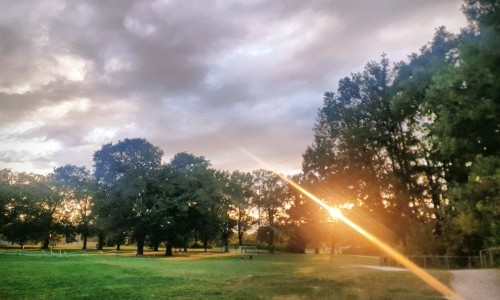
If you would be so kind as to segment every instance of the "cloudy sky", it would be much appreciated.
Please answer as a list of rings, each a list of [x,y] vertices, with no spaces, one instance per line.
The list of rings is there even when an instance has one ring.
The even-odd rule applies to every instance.
[[[57,166],[69,163],[91,167],[93,153],[104,144],[126,138],[143,137],[164,150],[166,162],[176,153],[185,151],[204,156],[220,169],[249,171],[260,167],[226,140],[231,140],[279,169],[288,172],[300,169],[303,151],[312,141],[312,128],[325,91],[336,89],[336,83],[341,77],[362,69],[366,61],[378,59],[384,51],[392,61],[403,59],[431,40],[436,26],[445,25],[451,32],[458,32],[466,23],[458,0],[365,0],[257,1],[233,0],[195,1],[173,0],[143,1],[64,1],[0,0],[0,151],[0,168],[45,173]]]

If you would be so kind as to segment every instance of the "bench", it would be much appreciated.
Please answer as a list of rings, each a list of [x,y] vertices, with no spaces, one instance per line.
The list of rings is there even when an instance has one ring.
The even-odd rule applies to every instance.
[[[241,256],[242,260],[243,259],[247,258],[251,260],[255,254],[256,255],[258,252],[258,250],[256,246],[240,246],[239,249]]]

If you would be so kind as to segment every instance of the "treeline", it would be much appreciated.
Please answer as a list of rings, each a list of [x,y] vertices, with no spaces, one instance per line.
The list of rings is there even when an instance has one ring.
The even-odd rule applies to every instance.
[[[499,111],[500,89],[500,7],[497,1],[466,0],[463,8],[469,20],[469,26],[456,35],[439,28],[431,42],[409,57],[408,61],[391,64],[384,55],[380,61],[369,62],[363,71],[341,79],[336,92],[327,92],[314,129],[314,142],[304,152],[303,173],[292,178],[332,205],[345,208],[345,214],[359,224],[408,253],[475,255],[482,249],[500,244],[500,167],[499,144],[500,134]],[[304,252],[307,244],[318,250],[325,245],[334,248],[363,244],[361,239],[271,172],[260,170],[251,173],[216,171],[204,157],[186,153],[176,154],[169,163],[162,163],[162,150],[143,139],[127,139],[114,144],[107,144],[94,154],[94,168],[92,172],[83,167],[69,165],[57,168],[48,176],[0,171],[0,233],[3,238],[22,245],[29,241],[41,242],[45,248],[56,235],[70,240],[78,233],[84,241],[90,236],[99,237],[99,247],[111,240],[118,247],[126,241],[136,242],[138,254],[142,254],[145,245],[158,249],[159,245],[165,246],[167,256],[172,254],[172,247],[185,247],[199,243],[206,247],[217,241],[227,246],[232,238],[242,245],[248,231],[254,232],[258,241],[265,243],[271,252],[279,245],[291,251]]]
[[[46,176],[13,172],[6,169],[1,171],[0,194],[2,214],[0,232],[4,238],[22,246],[28,242],[40,242],[43,248],[48,248],[51,242],[61,239],[71,242],[79,234],[83,242],[83,249],[87,249],[87,239],[93,235],[99,239],[98,248],[102,249],[106,241],[111,241],[118,248],[126,241],[137,244],[137,255],[143,255],[145,244],[157,251],[160,244],[165,246],[165,255],[170,256],[174,247],[187,249],[191,244],[200,244],[206,249],[214,242],[222,242],[226,248],[231,237],[236,238],[239,245],[243,245],[245,233],[254,227],[259,241],[267,245],[269,251],[273,253],[278,231],[282,233],[282,223],[278,224],[279,214],[284,215],[290,199],[289,189],[276,174],[261,169],[252,173],[228,172],[213,169],[204,157],[183,152],[175,155],[169,163],[162,163],[163,151],[144,139],[126,139],[115,144],[106,144],[94,154],[94,172],[72,165],[55,168],[53,173]]]

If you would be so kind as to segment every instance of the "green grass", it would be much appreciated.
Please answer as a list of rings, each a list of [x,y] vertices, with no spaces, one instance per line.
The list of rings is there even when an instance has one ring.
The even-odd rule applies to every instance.
[[[293,255],[289,254],[259,255],[252,260],[242,259],[238,256],[211,257],[195,254],[190,257],[195,259],[175,258],[120,256],[88,254],[84,255],[70,254],[66,257],[34,255],[30,256],[8,254],[4,251],[0,256],[0,299],[109,299],[113,298],[126,299],[319,299],[439,299],[440,295],[408,272],[386,272],[356,267],[352,265],[379,263],[377,258],[318,255]],[[446,282],[447,278],[446,272],[437,272],[436,275]]]

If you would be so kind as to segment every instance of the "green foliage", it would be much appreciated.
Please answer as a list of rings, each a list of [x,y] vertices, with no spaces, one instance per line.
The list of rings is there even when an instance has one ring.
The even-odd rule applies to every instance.
[[[430,194],[431,186],[420,183],[419,178],[426,165],[421,152],[422,146],[415,133],[411,130],[416,122],[419,103],[407,94],[397,71],[405,76],[412,71],[409,67],[403,68],[402,64],[391,72],[387,58],[383,57],[380,62],[371,62],[366,65],[364,72],[355,74],[339,81],[338,93],[325,93],[324,107],[320,111],[315,130],[315,142],[304,153],[304,172],[310,182],[324,186],[322,195],[331,203],[345,204],[349,203],[370,209],[386,223],[397,222],[399,239],[404,240],[410,227],[421,218],[421,212],[427,213],[425,208],[426,194]]]
[[[93,198],[97,188],[89,170],[84,167],[79,167],[72,165],[66,165],[54,169],[54,183],[62,195],[65,209],[70,215],[66,220],[66,234],[73,234],[78,233],[82,235],[83,243],[82,249],[87,249],[87,239],[94,231],[94,215],[92,214]]]
[[[500,42],[498,16],[500,7],[496,1],[483,1],[467,0],[463,8],[472,24],[457,36],[450,34],[442,26],[438,29],[431,43],[409,57],[409,61],[398,63],[391,69],[384,56],[379,62],[369,62],[362,73],[356,73],[339,81],[337,93],[326,92],[314,131],[314,142],[304,153],[303,169],[308,182],[318,186],[319,194],[332,203],[345,202],[367,210],[372,216],[387,226],[396,222],[397,241],[416,252],[475,254],[482,248],[499,244],[498,221],[498,164],[500,144],[499,106],[500,92]],[[415,239],[423,241],[420,248],[414,244]]]
[[[227,190],[229,205],[229,212],[236,224],[236,231],[239,246],[243,246],[243,237],[246,231],[248,231],[255,223],[254,218],[248,213],[252,207],[252,201],[255,196],[255,192],[253,189],[254,179],[252,174],[235,171],[230,174],[228,181]]]
[[[126,139],[115,144],[110,143],[102,146],[94,155],[95,176],[101,190],[96,196],[95,208],[97,217],[105,227],[112,228],[119,236],[129,231],[137,242],[137,254],[142,255],[145,238],[153,223],[154,216],[156,216],[155,209],[156,196],[155,191],[155,176],[161,167],[162,150],[143,139]]]
[[[453,223],[455,233],[457,236],[455,243],[455,252],[463,254],[476,254],[480,250],[485,248],[497,246],[500,242],[500,157],[490,157],[484,158],[482,157],[477,159],[471,168],[467,184],[455,186],[451,191],[451,196],[454,200],[456,204],[456,216]]]
[[[209,168],[210,164],[205,158],[183,152],[175,155],[168,165],[163,166],[158,178],[157,193],[157,217],[155,221],[156,226],[155,230],[167,244],[167,250],[166,255],[172,255],[171,250],[173,246],[187,247],[189,240],[194,239],[200,239],[206,249],[211,241],[217,238],[222,231],[227,218],[223,200],[223,186],[224,178],[214,170]]]
[[[46,176],[22,173],[15,173],[8,170],[2,170],[3,179],[0,185],[3,210],[2,217],[1,232],[6,238],[12,242],[16,242],[22,246],[28,241],[42,241],[42,248],[48,248],[50,242],[57,241],[57,235],[63,233],[62,224],[65,217],[65,212],[61,206],[62,198],[55,186],[50,176]]]
[[[497,79],[500,75],[500,30],[498,20],[500,7],[497,1],[465,1],[464,10],[471,23],[471,27],[464,31],[459,38],[460,59],[454,65],[444,69],[433,77],[433,81],[427,92],[428,102],[436,117],[434,122],[428,127],[435,140],[435,146],[438,151],[438,155],[445,169],[449,200],[453,211],[449,214],[452,219],[449,231],[452,241],[448,251],[461,254],[475,254],[484,247],[496,246],[500,243],[499,224],[498,191],[500,184],[498,177],[500,140],[500,109],[499,105],[500,93],[500,83]]]
[[[270,171],[264,170],[260,170],[254,171],[253,175],[255,179],[254,184],[255,193],[254,202],[257,207],[258,207],[260,220],[259,228],[262,233],[257,235],[261,240],[266,242],[270,253],[274,252],[275,245],[278,234],[279,217],[283,217],[284,208],[289,199],[288,197],[288,185],[277,175]],[[264,222],[262,222],[262,218],[266,218]]]
[[[326,211],[309,199],[303,196],[303,194],[294,189],[290,189],[288,197],[293,201],[286,211],[289,218],[287,219],[288,237],[289,237],[288,246],[290,251],[298,253],[304,253],[307,245],[313,248],[318,252],[320,247],[328,240],[327,236],[332,236],[332,221]],[[311,192],[314,188],[314,184],[309,184],[303,176],[296,175],[292,179]]]

